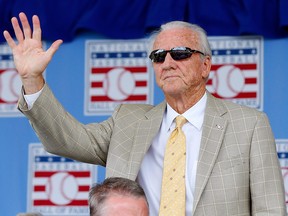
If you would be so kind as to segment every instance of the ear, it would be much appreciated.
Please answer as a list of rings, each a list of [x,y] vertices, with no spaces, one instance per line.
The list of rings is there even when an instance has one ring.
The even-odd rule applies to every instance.
[[[203,60],[202,69],[202,77],[207,80],[210,72],[212,62],[211,64],[211,57],[209,56],[205,56],[205,59]]]

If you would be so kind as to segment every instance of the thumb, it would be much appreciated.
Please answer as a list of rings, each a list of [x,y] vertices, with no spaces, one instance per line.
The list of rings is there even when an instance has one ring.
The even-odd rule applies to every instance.
[[[61,39],[54,41],[50,47],[46,52],[51,58],[52,58],[52,57],[58,49],[63,42],[63,40],[59,40]]]

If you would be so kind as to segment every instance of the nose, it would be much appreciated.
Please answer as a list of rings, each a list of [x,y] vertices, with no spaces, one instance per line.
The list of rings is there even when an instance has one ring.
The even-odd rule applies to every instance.
[[[162,69],[166,69],[166,70],[168,69],[175,68],[175,60],[171,57],[170,53],[167,53],[167,54],[164,61],[161,65]]]

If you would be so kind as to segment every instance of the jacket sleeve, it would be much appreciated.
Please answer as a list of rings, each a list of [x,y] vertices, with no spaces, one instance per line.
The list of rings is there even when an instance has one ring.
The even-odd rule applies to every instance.
[[[282,175],[277,154],[275,140],[267,117],[264,113],[260,113],[256,123],[251,142],[250,161],[250,183],[252,203],[252,211],[253,215],[286,215],[285,197],[285,193]]]
[[[44,146],[45,150],[51,153],[83,162],[105,166],[106,164],[107,154],[111,136],[113,129],[113,116],[103,122],[84,125],[68,113],[55,97],[46,83],[41,94],[32,107],[29,111],[27,105],[23,96],[19,99],[18,108],[29,120],[31,125]]]

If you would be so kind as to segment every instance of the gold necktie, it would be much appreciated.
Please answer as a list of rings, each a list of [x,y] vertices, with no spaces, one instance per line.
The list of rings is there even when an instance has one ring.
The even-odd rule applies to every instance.
[[[159,216],[185,216],[185,208],[186,204],[185,197],[186,199],[185,186],[185,180],[186,158],[186,138],[181,128],[185,124],[187,120],[182,116],[180,115],[176,117],[176,127],[171,134],[169,138],[167,143],[165,152],[163,173],[162,182],[161,201],[160,203]]]

